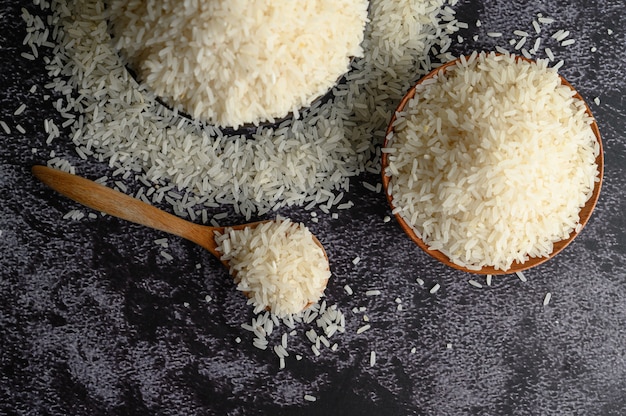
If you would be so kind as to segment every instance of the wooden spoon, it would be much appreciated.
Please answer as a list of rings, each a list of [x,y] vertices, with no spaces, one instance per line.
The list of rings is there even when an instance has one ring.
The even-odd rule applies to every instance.
[[[226,227],[216,227],[200,225],[184,220],[137,199],[87,179],[49,167],[36,165],[32,169],[32,174],[49,187],[83,205],[119,218],[166,232],[189,240],[201,246],[219,259],[228,268],[228,262],[221,259],[221,254],[217,249],[215,237],[216,232],[223,234],[226,228],[240,230],[249,227],[254,227],[269,221],[263,221]],[[322,250],[328,263],[328,256],[321,243],[314,235],[313,240]],[[307,304],[304,309],[311,305]]]
[[[498,275],[519,272],[534,267],[547,261],[555,256],[571,243],[588,221],[598,201],[604,172],[603,146],[598,126],[586,102],[570,83],[560,76],[562,84],[570,88],[574,93],[574,97],[585,104],[586,112],[593,121],[590,126],[599,144],[599,153],[595,161],[598,167],[598,173],[599,181],[595,183],[592,195],[579,212],[579,231],[573,230],[566,239],[554,243],[552,253],[547,257],[532,257],[523,263],[515,261],[508,270],[496,269],[490,266],[485,266],[478,270],[469,269],[452,262],[449,257],[440,251],[430,249],[426,243],[421,239],[400,213],[395,214],[396,219],[403,230],[413,242],[429,255],[444,264],[453,268],[471,273],[486,275]],[[410,100],[415,96],[418,85],[437,76],[440,72],[444,73],[459,62],[462,58],[457,58],[433,70],[418,81],[407,93],[400,102],[391,119],[387,129],[383,147],[388,147],[393,132],[397,113],[402,112]],[[394,209],[393,197],[389,192],[391,177],[385,173],[388,165],[388,153],[383,153],[381,163],[382,182],[388,202],[392,210]],[[515,60],[523,60],[534,64],[534,61],[521,56],[515,56]]]

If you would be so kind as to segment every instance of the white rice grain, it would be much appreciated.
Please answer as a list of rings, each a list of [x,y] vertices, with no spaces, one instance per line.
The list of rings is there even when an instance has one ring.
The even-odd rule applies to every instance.
[[[22,103],[14,112],[13,114],[17,116],[18,115],[22,114],[26,108],[26,104],[24,104]]]
[[[544,24],[550,24],[554,22],[555,20],[554,18],[548,17],[540,17],[537,19],[539,23]]]
[[[471,279],[467,282],[471,285],[477,288],[481,288],[483,287],[482,284],[475,280]]]
[[[3,131],[7,134],[11,134],[11,130],[5,121],[1,120],[0,121],[0,127],[2,127]]]
[[[550,302],[552,296],[550,292],[547,292],[543,300],[543,306],[547,306]]]
[[[357,329],[356,333],[359,334],[360,334],[370,329],[372,327],[368,324]]]
[[[541,32],[541,28],[539,24],[536,20],[533,20],[532,23],[534,29],[537,34],[540,34]]]

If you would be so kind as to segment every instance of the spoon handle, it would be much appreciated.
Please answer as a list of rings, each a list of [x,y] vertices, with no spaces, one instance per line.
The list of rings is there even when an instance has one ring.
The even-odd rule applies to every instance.
[[[173,234],[187,239],[200,245],[219,258],[220,254],[216,250],[216,244],[214,240],[214,234],[215,228],[211,227],[198,225],[184,220],[161,210],[130,196],[87,179],[55,169],[39,165],[32,168],[34,176],[51,188],[83,205],[119,218]]]

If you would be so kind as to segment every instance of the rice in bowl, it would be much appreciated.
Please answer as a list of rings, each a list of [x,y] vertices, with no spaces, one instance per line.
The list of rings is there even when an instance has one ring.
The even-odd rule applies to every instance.
[[[408,226],[430,251],[443,253],[456,267],[470,271],[505,272],[515,263],[524,264],[530,259],[546,258],[556,251],[555,245],[572,238],[572,233],[579,232],[591,209],[585,211],[586,218],[581,218],[581,209],[591,200],[594,205],[600,188],[602,155],[599,133],[593,129],[594,121],[585,103],[545,60],[529,61],[512,55],[483,52],[464,57],[417,85],[411,98],[392,121],[384,150],[383,177],[394,212]]]
[[[363,0],[315,0],[304,2],[283,1],[165,0],[111,0],[109,4],[112,27],[117,47],[141,80],[164,101],[197,119],[221,126],[238,127],[245,124],[277,119],[308,105],[316,98],[327,92],[348,69],[351,58],[363,56],[361,45],[367,20],[368,2]]]

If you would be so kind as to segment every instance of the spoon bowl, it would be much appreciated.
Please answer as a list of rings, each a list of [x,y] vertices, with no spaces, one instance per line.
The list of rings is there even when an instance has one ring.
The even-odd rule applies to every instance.
[[[184,220],[137,199],[87,179],[62,171],[44,166],[37,165],[32,168],[33,175],[49,187],[81,204],[98,211],[132,222],[169,233],[189,240],[201,246],[219,259],[225,267],[229,267],[228,261],[222,260],[222,254],[217,249],[218,245],[215,240],[216,233],[223,234],[226,229],[241,230],[245,228],[254,228],[269,221],[262,221],[225,227],[217,227],[200,225]],[[314,243],[321,249],[328,264],[328,256],[321,242],[313,235]],[[309,303],[304,308],[308,308],[313,303]],[[237,277],[233,276],[236,282]]]
[[[515,261],[508,270],[497,269],[491,266],[485,266],[478,270],[470,269],[452,262],[448,256],[441,251],[431,249],[417,233],[414,229],[400,213],[395,213],[394,215],[400,226],[413,242],[429,255],[447,266],[470,273],[486,275],[494,275],[509,274],[526,270],[546,262],[558,254],[574,240],[588,221],[597,203],[601,188],[604,169],[604,163],[602,142],[598,126],[587,103],[569,82],[560,75],[561,83],[572,90],[575,98],[584,103],[586,112],[592,120],[591,127],[599,145],[599,153],[595,161],[598,167],[598,175],[599,181],[595,182],[594,188],[591,196],[579,212],[579,221],[580,227],[570,233],[568,237],[553,244],[553,250],[548,257],[530,257],[527,261],[520,263]],[[418,86],[428,80],[435,78],[439,73],[443,73],[458,63],[462,58],[457,58],[433,70],[420,79],[407,93],[400,102],[391,119],[386,132],[383,148],[388,147],[391,142],[398,113],[403,111],[410,100],[415,96]],[[393,211],[395,207],[393,197],[390,192],[391,177],[386,172],[389,161],[388,153],[383,152],[381,163],[382,182],[388,202]],[[522,60],[533,63],[535,62],[522,56],[515,56],[515,60]]]

